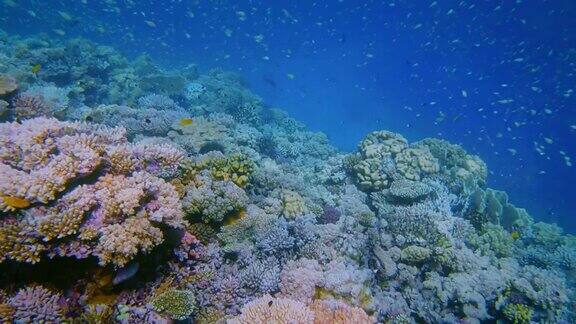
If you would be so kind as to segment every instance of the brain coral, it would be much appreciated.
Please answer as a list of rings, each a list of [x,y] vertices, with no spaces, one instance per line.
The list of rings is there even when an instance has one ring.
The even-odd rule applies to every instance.
[[[80,257],[98,256],[101,264],[125,265],[137,252],[145,252],[162,241],[161,224],[176,228],[183,227],[185,223],[178,194],[173,186],[154,174],[171,174],[172,163],[178,163],[182,153],[168,146],[149,146],[149,150],[145,150],[137,144],[128,143],[121,128],[112,129],[92,124],[60,122],[54,119],[37,118],[18,123],[0,123],[0,208],[9,214],[1,220],[0,233],[0,261],[7,259],[31,263],[40,261],[42,253]],[[120,224],[133,226],[119,230]]]

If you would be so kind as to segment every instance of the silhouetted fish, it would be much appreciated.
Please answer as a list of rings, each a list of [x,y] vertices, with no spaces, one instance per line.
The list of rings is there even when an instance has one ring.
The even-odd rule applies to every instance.
[[[278,87],[277,86],[276,82],[273,80],[269,78],[265,77],[264,76],[263,81],[274,88]]]
[[[112,285],[117,285],[128,280],[134,276],[138,271],[140,266],[139,262],[134,262],[124,267],[117,272],[112,282],[114,284]]]

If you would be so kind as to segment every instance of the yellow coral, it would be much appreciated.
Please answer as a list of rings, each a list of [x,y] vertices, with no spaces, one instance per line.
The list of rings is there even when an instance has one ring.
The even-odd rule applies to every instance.
[[[40,261],[41,255],[45,248],[37,239],[29,235],[30,229],[28,228],[24,228],[24,224],[13,222],[5,222],[0,227],[0,263],[6,259],[11,259],[19,262],[36,263]]]
[[[280,195],[282,201],[283,211],[283,215],[288,219],[293,219],[297,217],[307,213],[309,211],[303,198],[296,192],[289,190],[283,190]]]
[[[424,174],[431,174],[439,171],[439,165],[437,159],[433,157],[428,148],[407,148],[396,155],[395,159],[397,170],[405,177],[410,180],[419,181]]]

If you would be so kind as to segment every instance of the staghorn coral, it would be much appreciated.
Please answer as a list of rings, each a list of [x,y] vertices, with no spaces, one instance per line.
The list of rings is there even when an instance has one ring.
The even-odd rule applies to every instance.
[[[60,296],[41,286],[31,286],[19,290],[16,294],[8,300],[8,304],[14,309],[13,317],[16,322],[26,323],[27,322],[41,322],[54,323],[64,321],[64,315],[59,303]]]

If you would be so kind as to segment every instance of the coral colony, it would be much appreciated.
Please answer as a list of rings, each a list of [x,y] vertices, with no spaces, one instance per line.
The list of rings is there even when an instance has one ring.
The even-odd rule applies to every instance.
[[[487,187],[488,166],[479,158],[444,140],[428,138],[410,144],[402,135],[384,130],[368,133],[352,154],[337,152],[322,133],[312,133],[281,110],[269,108],[234,75],[217,69],[201,75],[193,64],[179,71],[165,71],[145,57],[129,60],[112,49],[79,39],[62,42],[43,37],[21,38],[2,35],[0,79],[0,322],[161,323],[172,321],[203,323],[421,323],[425,322],[468,323],[501,320],[511,323],[575,322],[574,282],[576,267],[576,236],[564,235],[558,226],[534,221],[527,212],[509,202],[506,193]]]

